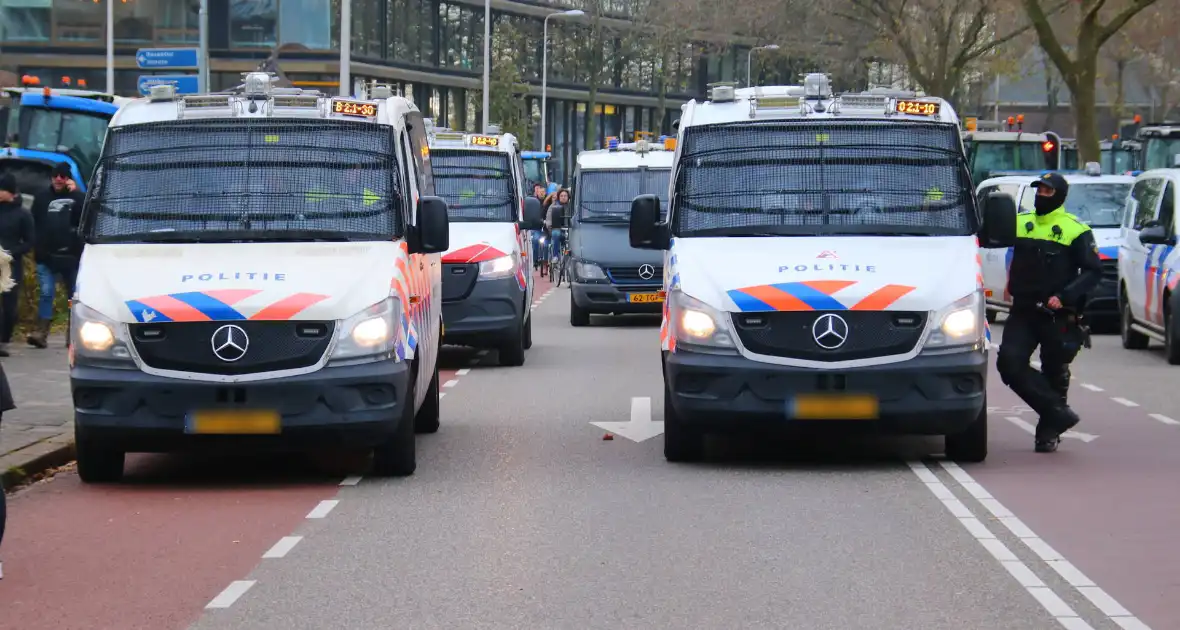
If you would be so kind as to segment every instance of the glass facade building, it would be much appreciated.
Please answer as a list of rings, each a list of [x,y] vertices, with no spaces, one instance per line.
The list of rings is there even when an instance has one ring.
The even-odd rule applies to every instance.
[[[626,13],[631,2],[607,0],[607,37],[592,37],[583,18],[549,20],[548,141],[555,156],[553,167],[559,181],[568,182],[577,150],[601,147],[606,136],[630,136],[638,130],[656,131],[659,123],[658,85],[664,82],[666,129],[685,100],[705,94],[709,82],[744,79],[746,48],[687,43],[666,54],[663,64]],[[481,103],[484,5],[482,0],[352,0],[352,78],[393,83],[440,126],[476,131]],[[75,88],[83,81],[89,89],[105,90],[105,2],[113,1],[116,53],[115,92],[135,96],[139,75],[178,73],[136,70],[134,55],[138,48],[197,46],[199,0],[0,0],[0,68],[40,77],[42,85],[61,85],[66,77]],[[242,72],[254,69],[279,46],[279,67],[296,85],[338,92],[340,0],[208,0],[212,89],[219,90],[239,84]],[[531,87],[525,106],[539,124],[543,20],[547,14],[582,6],[579,0],[518,0],[495,3],[492,25],[493,65],[512,64]],[[586,141],[587,116],[597,117],[594,137]],[[541,149],[539,129],[523,144]],[[597,86],[596,105],[588,112],[590,84]],[[592,56],[588,47],[596,40],[602,49]],[[594,56],[603,61],[597,69],[587,62]]]

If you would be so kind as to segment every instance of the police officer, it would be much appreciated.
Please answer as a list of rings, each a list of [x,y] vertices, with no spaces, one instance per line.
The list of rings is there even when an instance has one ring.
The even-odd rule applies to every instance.
[[[1069,183],[1058,173],[1046,173],[1031,184],[1035,191],[1035,211],[1017,214],[1017,237],[1010,268],[1008,289],[1013,298],[998,356],[998,369],[1002,380],[1039,415],[1035,439],[1035,451],[1054,452],[1059,444],[1061,435],[1081,420],[1066,402],[1070,378],[1069,366],[1088,337],[1080,318],[1087,295],[1101,280],[1101,267],[1097,246],[1089,226],[1063,210]],[[1039,345],[1042,371],[1034,371],[1028,362]]]

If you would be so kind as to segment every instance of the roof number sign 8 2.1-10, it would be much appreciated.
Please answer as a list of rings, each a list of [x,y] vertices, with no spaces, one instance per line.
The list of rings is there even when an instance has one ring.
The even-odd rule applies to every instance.
[[[355,117],[371,118],[377,116],[377,108],[376,104],[339,99],[333,99],[333,113]]]

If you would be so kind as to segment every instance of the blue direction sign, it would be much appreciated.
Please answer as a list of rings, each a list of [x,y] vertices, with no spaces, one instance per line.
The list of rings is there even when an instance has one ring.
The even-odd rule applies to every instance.
[[[138,89],[141,94],[145,96],[149,95],[151,87],[155,85],[174,83],[178,94],[196,94],[199,90],[198,75],[169,75],[153,76],[141,75],[138,79]]]
[[[146,69],[198,68],[198,48],[149,48],[138,50],[136,55],[137,68]]]

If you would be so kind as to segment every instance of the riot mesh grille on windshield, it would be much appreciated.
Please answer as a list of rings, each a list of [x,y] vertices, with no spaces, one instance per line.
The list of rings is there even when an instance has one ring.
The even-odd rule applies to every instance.
[[[864,232],[942,234],[971,234],[974,204],[957,126],[949,124],[859,120],[855,121],[744,123],[703,126],[687,129],[676,187],[676,234],[737,229],[751,231],[764,226],[768,232]]]
[[[310,233],[329,238],[389,238],[400,233],[400,196],[397,184],[397,163],[392,135],[387,127],[362,122],[273,119],[254,119],[171,121],[112,129],[97,171],[93,234],[100,239],[136,238],[211,237],[210,232],[239,234],[242,239],[282,239],[296,233]]]
[[[436,194],[447,202],[449,220],[464,222],[513,222],[517,220],[517,206],[514,202],[513,176],[508,156],[502,153],[477,150],[435,150],[430,154]]]
[[[632,202],[635,197],[647,194],[655,194],[666,201],[671,169],[645,169],[641,170],[587,170],[581,171],[576,189],[578,195],[581,220],[617,220],[628,221]]]

